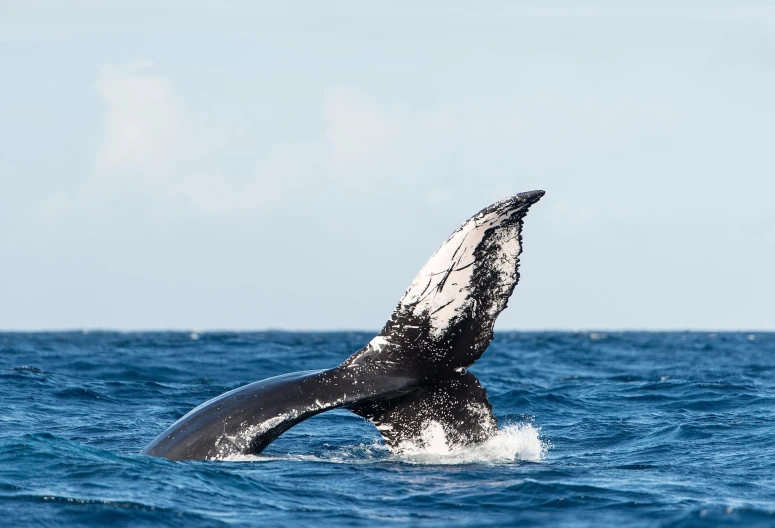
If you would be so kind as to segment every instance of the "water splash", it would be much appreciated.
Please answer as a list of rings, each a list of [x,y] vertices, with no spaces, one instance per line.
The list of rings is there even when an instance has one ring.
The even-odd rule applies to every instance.
[[[394,457],[408,462],[424,464],[450,464],[495,463],[521,461],[540,462],[551,444],[540,439],[539,430],[529,423],[523,423],[506,425],[484,443],[472,446],[460,447],[451,446],[440,423],[431,422],[421,433],[422,444],[401,444],[401,452]]]
[[[369,463],[389,461],[423,465],[498,464],[523,461],[530,462],[540,462],[552,444],[540,438],[540,429],[535,427],[530,423],[522,423],[506,425],[487,441],[473,446],[461,447],[451,446],[441,425],[435,422],[429,422],[421,433],[421,441],[415,444],[404,443],[400,447],[400,452],[393,453],[380,441],[345,448],[322,455],[253,455],[233,454],[218,458],[223,461],[232,462],[309,461],[352,464]]]

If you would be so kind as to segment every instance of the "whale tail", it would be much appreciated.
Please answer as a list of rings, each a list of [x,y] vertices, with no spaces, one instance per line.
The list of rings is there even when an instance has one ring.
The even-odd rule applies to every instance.
[[[485,390],[474,375],[467,371],[462,371],[419,387],[404,395],[383,399],[378,398],[349,408],[356,414],[371,421],[380,433],[388,447],[395,452],[425,448],[427,443],[425,432],[433,425],[441,426],[447,447],[459,447],[483,442],[497,431],[498,421],[493,415]]]
[[[433,255],[416,276],[383,329],[367,345],[333,369],[280,376],[241,387],[200,405],[175,423],[141,452],[173,459],[222,458],[237,454],[257,454],[291,426],[321,412],[336,408],[346,408],[374,423],[390,449],[397,450],[424,444],[423,432],[429,424],[437,424],[443,429],[447,445],[454,446],[482,442],[498,429],[486,392],[473,374],[465,370],[480,357],[493,338],[493,327],[498,314],[504,309],[519,279],[518,269],[523,221],[528,209],[544,195],[542,190],[513,195],[480,211],[456,230]]]
[[[485,391],[474,375],[464,370],[479,358],[492,340],[495,320],[507,303],[519,279],[518,267],[522,246],[523,220],[529,208],[543,196],[543,190],[514,195],[483,209],[458,228],[439,248],[416,276],[383,329],[365,348],[357,352],[341,365],[346,369],[363,370],[373,375],[380,372],[389,377],[397,374],[409,380],[414,389],[398,396],[368,399],[350,407],[353,412],[373,422],[390,448],[396,450],[423,443],[422,432],[431,422],[442,426],[449,445],[466,445],[483,441],[497,430],[497,423]]]

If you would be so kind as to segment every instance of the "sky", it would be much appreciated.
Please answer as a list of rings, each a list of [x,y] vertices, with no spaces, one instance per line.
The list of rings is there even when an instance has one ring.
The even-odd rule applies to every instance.
[[[771,2],[733,1],[608,2],[314,1],[71,1],[0,0],[0,329],[380,329],[425,261],[454,229],[482,207],[514,193],[542,188],[547,193],[526,218],[520,282],[496,329],[558,329],[775,330],[775,6]]]

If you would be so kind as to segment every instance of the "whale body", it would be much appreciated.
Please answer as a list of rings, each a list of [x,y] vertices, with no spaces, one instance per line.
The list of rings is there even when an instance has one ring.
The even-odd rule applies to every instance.
[[[178,460],[221,459],[236,455],[257,455],[282,433],[303,420],[330,409],[345,408],[374,423],[390,450],[397,451],[423,444],[422,430],[431,423],[441,425],[450,448],[483,442],[496,433],[498,424],[484,390],[475,376],[466,369],[480,357],[493,338],[493,327],[498,314],[504,309],[519,279],[518,267],[522,246],[522,222],[530,206],[543,197],[543,190],[517,194],[484,208],[453,232],[418,273],[382,330],[363,348],[332,369],[285,374],[240,387],[204,403],[187,413],[142,450],[142,454]]]

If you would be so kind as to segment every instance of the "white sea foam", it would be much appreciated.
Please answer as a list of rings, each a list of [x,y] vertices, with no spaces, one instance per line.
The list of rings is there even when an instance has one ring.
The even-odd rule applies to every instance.
[[[468,447],[450,447],[442,427],[435,423],[430,423],[423,431],[421,435],[422,442],[415,445],[403,444],[399,453],[391,453],[385,445],[378,441],[342,449],[322,456],[314,455],[281,455],[277,456],[253,455],[228,455],[218,459],[233,462],[264,462],[281,460],[292,461],[316,461],[330,463],[358,464],[391,461],[424,465],[495,464],[524,461],[531,462],[541,462],[551,445],[539,437],[540,430],[529,423],[510,424],[499,429],[497,433],[484,443]]]
[[[404,444],[400,446],[400,454],[394,455],[395,458],[414,463],[433,464],[498,463],[516,461],[540,462],[550,445],[543,441],[539,438],[539,430],[529,423],[506,425],[484,443],[466,447],[458,447],[450,446],[441,425],[437,423],[430,423],[421,434],[422,444],[410,445]]]

